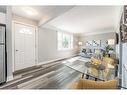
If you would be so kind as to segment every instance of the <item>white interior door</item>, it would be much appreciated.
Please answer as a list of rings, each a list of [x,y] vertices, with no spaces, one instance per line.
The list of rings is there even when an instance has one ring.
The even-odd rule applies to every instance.
[[[30,67],[35,65],[35,29],[34,27],[21,24],[16,23],[14,24],[15,40],[15,44],[14,42],[15,46],[15,65],[14,67],[15,71],[18,70],[25,68]]]

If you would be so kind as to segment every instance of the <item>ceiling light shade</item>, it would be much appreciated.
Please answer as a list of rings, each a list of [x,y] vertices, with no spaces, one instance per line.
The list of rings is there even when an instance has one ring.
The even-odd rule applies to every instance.
[[[37,15],[38,13],[36,10],[30,7],[23,7],[23,10],[26,14],[31,15]]]
[[[114,45],[115,44],[115,40],[113,39],[108,39],[108,45]]]

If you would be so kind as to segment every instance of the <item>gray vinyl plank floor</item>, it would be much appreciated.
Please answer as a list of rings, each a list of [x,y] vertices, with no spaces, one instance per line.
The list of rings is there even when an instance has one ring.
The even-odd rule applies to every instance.
[[[47,64],[46,64],[36,67],[32,68],[34,69],[28,69],[27,71],[27,69],[23,71],[21,71],[14,73],[14,80],[11,81],[4,84],[5,85],[0,86],[0,89],[67,89],[69,84],[75,81],[80,78],[80,73],[73,70],[65,66],[62,62],[63,61],[58,61],[56,62],[51,63]]]

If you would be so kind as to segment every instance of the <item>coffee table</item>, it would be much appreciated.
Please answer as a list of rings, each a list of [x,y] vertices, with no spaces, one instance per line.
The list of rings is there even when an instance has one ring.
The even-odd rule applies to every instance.
[[[98,66],[94,66],[94,65],[90,63],[90,59],[88,58],[79,57],[76,57],[72,58],[63,62],[63,63],[65,66],[74,70],[81,73],[82,74],[82,78],[84,78],[84,75],[86,79],[89,79],[90,77],[95,79],[96,80],[94,81],[99,80],[103,81],[115,78],[115,73],[114,75],[115,70],[110,70],[110,68],[108,68],[103,65],[102,64]],[[108,76],[108,78],[104,76],[107,74]]]

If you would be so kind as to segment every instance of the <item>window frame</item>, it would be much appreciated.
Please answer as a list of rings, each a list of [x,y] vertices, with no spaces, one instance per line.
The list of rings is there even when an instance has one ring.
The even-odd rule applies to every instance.
[[[71,50],[75,47],[73,45],[74,43],[74,38],[73,34],[60,31],[57,31],[57,50],[60,51]],[[70,36],[67,38],[70,38],[70,40],[69,42],[68,40],[69,44],[68,48],[64,48],[63,44],[63,40],[64,40],[63,36]],[[61,39],[59,36],[61,33]],[[60,45],[61,43],[61,47]],[[60,43],[60,41],[61,41],[61,42]]]

